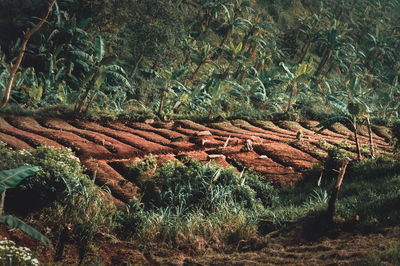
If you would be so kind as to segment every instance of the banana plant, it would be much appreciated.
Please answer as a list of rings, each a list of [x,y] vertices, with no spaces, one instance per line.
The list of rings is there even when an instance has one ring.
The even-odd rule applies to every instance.
[[[212,19],[218,16],[218,12],[222,5],[221,1],[214,1],[206,0],[204,1],[200,1],[200,6],[201,4],[200,10],[203,10],[203,13],[200,25],[201,25],[199,31],[199,38],[201,38],[211,25]]]
[[[322,29],[325,25],[325,21],[324,18],[327,14],[327,10],[321,6],[319,12],[314,14],[310,16],[305,15],[305,16],[299,18],[300,25],[299,27],[298,34],[300,38],[303,42],[303,45],[300,52],[301,56],[298,63],[302,63],[307,56],[309,50],[312,44],[320,38],[322,33]]]
[[[294,97],[295,97],[299,86],[304,84],[307,83],[307,79],[311,76],[312,70],[312,62],[302,62],[301,64],[291,67],[291,69],[282,62],[280,64],[284,70],[286,74],[287,91],[291,92],[290,93],[288,102],[285,113],[288,113],[292,105]]]
[[[193,73],[190,79],[193,83],[193,81],[198,73],[202,65],[207,64],[213,62],[209,59],[213,56],[215,52],[215,48],[211,48],[213,47],[209,44],[206,44],[201,47],[202,48],[197,49],[194,51],[195,53],[190,55],[190,57],[194,60],[197,65],[197,67]]]
[[[161,97],[157,111],[157,116],[162,117],[163,110],[164,104],[167,98],[168,94],[172,89],[172,87],[181,87],[185,88],[185,87],[182,83],[177,80],[188,71],[188,67],[186,66],[175,71],[171,70],[172,71],[164,69],[159,72],[158,72],[152,69],[141,69],[142,72],[150,74],[157,80],[161,83],[161,88],[162,92]]]
[[[340,28],[336,19],[334,19],[331,25],[328,29],[323,32],[318,40],[322,45],[324,47],[322,52],[321,59],[315,72],[314,76],[318,77],[321,73],[324,67],[331,58],[333,53],[346,43],[352,41],[350,36],[345,36],[348,30],[347,28]]]
[[[341,93],[347,103],[333,96],[328,97],[329,102],[338,110],[339,110],[340,114],[331,118],[327,119],[320,123],[317,127],[323,127],[318,131],[320,132],[325,129],[337,122],[342,123],[349,123],[354,134],[354,138],[356,147],[357,155],[357,159],[361,161],[361,153],[358,135],[358,120],[362,117],[366,117],[369,122],[369,117],[365,115],[371,112],[370,106],[363,100],[362,96],[356,94],[360,87],[360,82],[358,77],[354,77],[347,86],[347,93],[345,90]],[[370,130],[370,124],[369,127],[370,140],[371,156],[374,156],[374,153],[372,139],[372,133]]]
[[[347,105],[336,98],[330,97],[332,104],[340,110],[342,114],[332,117],[321,122],[317,127],[323,127],[317,132],[320,132],[332,125],[336,123],[350,123],[352,131],[353,131],[354,135],[355,142],[357,155],[357,159],[360,161],[362,157],[361,156],[360,143],[359,145],[358,133],[357,118],[362,112],[362,108],[360,104],[355,102],[349,102]]]
[[[241,55],[242,48],[243,46],[241,42],[236,45],[232,42],[230,42],[229,45],[225,45],[224,50],[228,57],[228,64],[224,71],[222,75],[222,80],[226,79],[228,76],[231,69],[236,62],[240,63],[241,61],[243,62],[247,60],[247,58]]]
[[[3,211],[5,198],[5,193],[7,189],[12,188],[16,186],[23,180],[41,169],[38,167],[27,166],[23,166],[15,169],[0,171],[0,193],[2,194],[0,204],[0,222],[14,228],[20,229],[32,237],[37,239],[41,241],[45,244],[50,244],[50,240],[38,231],[21,220],[16,217],[9,215],[3,215]]]
[[[127,74],[121,66],[117,65],[117,58],[114,56],[105,56],[105,46],[104,42],[100,36],[97,36],[96,41],[95,39],[94,55],[87,58],[88,71],[85,76],[81,83],[80,93],[84,90],[82,97],[77,99],[75,106],[75,113],[80,115],[87,100],[87,105],[86,109],[87,111],[92,104],[96,96],[104,84],[108,81],[112,79],[127,89],[132,89],[130,82],[126,79]],[[88,97],[91,91],[93,92],[90,99]]]
[[[225,95],[222,84],[221,83],[218,79],[213,79],[207,83],[204,89],[204,102],[209,106],[209,110],[207,118],[209,120],[211,120],[214,111],[219,109],[220,105],[222,104],[225,99]]]
[[[237,5],[233,5],[233,9],[231,10],[230,11],[226,5],[220,5],[222,6],[223,14],[223,21],[222,25],[216,30],[224,32],[223,33],[223,37],[220,42],[219,47],[222,48],[232,34],[235,32],[236,28],[246,31],[248,30],[251,23],[248,19],[246,19],[239,17],[239,12],[241,9],[237,7],[243,5],[248,1],[239,1],[242,3],[237,3]]]

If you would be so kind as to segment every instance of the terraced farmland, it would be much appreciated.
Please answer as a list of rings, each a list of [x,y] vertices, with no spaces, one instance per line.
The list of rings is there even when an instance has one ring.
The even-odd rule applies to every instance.
[[[314,164],[326,158],[328,149],[335,145],[339,145],[348,151],[350,157],[356,158],[352,132],[344,126],[337,124],[320,133],[316,133],[316,121],[293,122],[285,121],[276,122],[264,121],[249,122],[241,120],[226,121],[204,125],[187,120],[182,120],[171,122],[161,122],[149,121],[145,123],[131,122],[110,122],[101,124],[76,120],[65,121],[57,118],[13,116],[0,117],[0,140],[17,150],[25,149],[29,150],[41,145],[47,145],[57,147],[70,147],[75,153],[91,174],[96,173],[96,181],[98,185],[108,185],[115,200],[120,204],[141,193],[135,183],[124,178],[124,166],[142,159],[149,154],[154,155],[159,162],[170,160],[180,160],[187,155],[203,162],[214,161],[223,166],[231,165],[241,172],[245,168],[252,168],[278,185],[291,185],[302,178],[303,173],[312,168]],[[389,143],[390,136],[386,128],[375,127],[373,137],[376,153],[389,153],[393,150]],[[363,155],[369,157],[369,142],[367,130],[361,127],[360,138]]]

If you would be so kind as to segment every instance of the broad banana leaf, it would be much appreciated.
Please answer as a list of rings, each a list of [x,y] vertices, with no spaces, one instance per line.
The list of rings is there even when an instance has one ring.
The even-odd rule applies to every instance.
[[[353,123],[349,117],[341,115],[337,116],[335,116],[327,119],[323,121],[315,127],[322,127],[321,129],[316,132],[319,133],[326,129],[330,126],[338,122],[339,123],[346,122],[346,121],[351,123],[352,125]]]
[[[32,227],[16,217],[9,215],[1,215],[0,218],[0,223],[6,224],[11,227],[15,228],[20,229],[32,237],[37,239],[41,241],[45,244],[50,244],[51,242],[50,240],[38,231]]]
[[[25,166],[20,167],[15,169],[7,170],[0,171],[0,192],[1,192],[7,189],[12,188],[19,184],[22,180],[40,170],[39,167]]]

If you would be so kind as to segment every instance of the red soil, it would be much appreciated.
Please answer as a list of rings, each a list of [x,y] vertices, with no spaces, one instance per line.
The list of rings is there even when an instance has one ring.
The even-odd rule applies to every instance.
[[[4,118],[0,117],[0,131],[2,132],[23,140],[31,145],[36,147],[39,146],[43,145],[57,147],[59,148],[63,146],[56,142],[45,137],[43,137],[37,134],[18,129],[10,125]]]
[[[308,154],[297,149],[292,147],[285,143],[280,143],[276,142],[276,143],[265,144],[259,145],[254,145],[254,149],[257,153],[261,155],[265,155],[284,165],[292,167],[298,171],[309,170],[312,168],[313,164],[319,161]]]
[[[263,175],[268,179],[279,185],[285,186],[288,185],[292,185],[301,178],[302,174],[294,171],[292,167],[286,167],[276,162],[270,158],[266,156],[262,156],[253,151],[245,152],[239,152],[241,151],[228,154],[228,157],[232,159],[243,166],[247,168],[252,168]]]
[[[145,138],[145,139],[159,144],[168,146],[169,145],[171,141],[153,132],[146,131],[144,130],[134,129],[123,124],[124,123],[116,122],[111,122],[113,123],[109,123],[106,125],[116,130],[123,131],[125,131],[139,136]]]
[[[23,150],[23,149],[27,150],[31,150],[33,149],[30,145],[23,141],[10,135],[4,134],[5,133],[0,133],[0,140],[8,145],[13,149],[18,150]]]
[[[95,175],[96,178],[95,181],[99,186],[107,186],[110,190],[113,196],[122,201],[127,202],[135,196],[138,196],[137,193],[138,188],[128,181],[110,166],[108,165],[106,161],[98,160],[89,160],[82,162],[87,168],[90,173]]]
[[[60,119],[53,119],[49,118],[51,119],[44,120],[44,124],[48,127],[60,130],[67,131],[77,134],[107,148],[110,152],[115,153],[120,156],[128,156],[133,153],[138,150],[129,145],[123,143],[115,139],[103,134],[92,131],[85,130],[83,129],[79,129],[71,125],[65,121]],[[102,154],[102,158],[107,157]],[[92,156],[95,157],[97,156]],[[111,157],[113,156],[108,156]]]
[[[13,117],[13,124],[21,129],[39,134],[54,140],[66,146],[71,147],[75,152],[76,150],[77,155],[83,158],[88,158],[92,156],[96,157],[109,156],[110,152],[103,146],[99,145],[77,135],[69,132],[57,130],[50,129],[42,127],[34,118],[30,117]]]
[[[105,127],[95,123],[91,122],[86,122],[76,121],[75,124],[79,127],[89,130],[102,133],[117,139],[134,147],[146,153],[161,153],[172,152],[172,149],[166,146],[151,142],[143,138],[124,131],[119,131]]]
[[[151,126],[151,125],[140,123],[128,123],[128,125],[134,128],[148,131],[153,132],[162,136],[170,140],[173,140],[179,138],[185,137],[185,135],[172,130],[167,129],[163,128],[156,128]]]

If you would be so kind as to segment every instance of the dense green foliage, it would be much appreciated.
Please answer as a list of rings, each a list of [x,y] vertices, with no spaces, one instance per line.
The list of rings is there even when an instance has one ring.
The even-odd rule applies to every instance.
[[[6,210],[10,210],[14,213],[28,214],[40,210],[46,214],[40,225],[46,224],[46,226],[55,232],[55,238],[61,238],[62,232],[66,227],[70,231],[69,235],[78,245],[81,258],[87,253],[88,244],[92,241],[95,234],[100,230],[107,232],[113,230],[113,221],[115,213],[115,205],[105,199],[106,192],[100,190],[89,177],[83,174],[83,168],[78,158],[69,150],[42,146],[31,152],[25,150],[15,151],[5,147],[0,141],[0,170],[26,165],[38,165],[38,171],[25,179],[15,188],[7,190]],[[48,238],[42,237],[45,242],[49,243]],[[56,239],[55,243],[59,245],[61,240]]]
[[[189,237],[203,237],[207,243],[214,235],[223,238],[232,237],[232,234],[238,234],[236,241],[241,239],[250,232],[256,233],[257,227],[257,218],[264,208],[277,204],[277,196],[276,191],[271,184],[261,179],[258,175],[247,172],[240,176],[234,169],[224,169],[214,164],[203,165],[191,159],[185,160],[184,164],[176,162],[168,162],[157,168],[152,178],[146,178],[146,172],[154,168],[154,160],[150,157],[130,167],[131,176],[139,173],[135,180],[143,192],[143,197],[139,199],[133,199],[127,206],[127,211],[121,212],[118,217],[118,221],[125,236],[134,237],[138,235],[142,238],[147,238],[156,235],[164,241],[175,243],[179,234]],[[154,241],[158,239],[148,239]]]
[[[398,28],[400,4],[396,0],[364,1],[318,1],[314,0],[276,1],[257,0],[191,1],[109,1],[72,1],[58,1],[46,25],[28,44],[29,49],[13,86],[12,102],[29,106],[40,106],[48,104],[75,104],[75,113],[86,113],[90,108],[130,112],[130,105],[136,105],[135,111],[150,108],[162,119],[180,116],[214,117],[218,115],[229,116],[257,116],[261,113],[282,112],[298,113],[321,120],[350,104],[363,105],[363,114],[389,119],[399,117],[398,52],[400,42]],[[17,54],[20,43],[18,33],[35,23],[46,6],[46,1],[21,4],[6,1],[7,10],[11,10],[0,23],[0,34],[10,34],[10,27],[14,29],[9,38],[2,38],[1,48],[0,89],[4,88],[9,72],[8,65]],[[110,60],[101,62],[105,54]]]
[[[43,203],[47,204],[55,200],[64,201],[68,202],[67,186],[72,182],[77,185],[83,177],[83,169],[78,158],[73,155],[72,152],[66,149],[56,149],[49,147],[42,146],[31,152],[24,150],[16,152],[3,146],[0,150],[0,169],[11,169],[26,165],[32,165],[40,167],[40,171],[34,174],[30,177],[22,181],[19,187],[20,193],[15,192],[15,197],[20,197],[25,200],[10,201],[10,204],[19,204],[19,209],[34,209],[38,207],[43,207]],[[27,189],[31,192],[26,193]]]
[[[23,265],[36,266],[40,265],[38,259],[33,256],[31,251],[29,248],[23,247],[17,247],[14,241],[12,241],[2,237],[0,240],[0,263],[3,265]]]
[[[262,0],[186,0],[180,1],[140,0],[58,0],[45,25],[31,38],[12,87],[10,113],[30,114],[34,112],[75,115],[92,119],[119,119],[142,120],[146,118],[170,119],[181,117],[210,120],[216,117],[295,119],[301,117],[322,121],[321,126],[326,127],[335,122],[346,123],[356,134],[359,123],[392,124],[397,151],[400,147],[400,89],[398,78],[400,71],[400,34],[399,30],[400,2],[396,0],[322,0],[300,0],[284,1]],[[35,210],[46,205],[44,221],[52,231],[57,244],[62,242],[62,232],[71,226],[70,238],[79,244],[81,261],[96,233],[116,230],[120,235],[146,245],[166,242],[180,248],[187,247],[201,238],[205,247],[222,247],[221,242],[235,244],[256,234],[289,227],[295,222],[301,222],[305,231],[314,231],[309,217],[321,217],[325,211],[338,170],[347,154],[339,147],[329,151],[321,176],[311,174],[294,188],[276,188],[254,173],[247,171],[240,175],[232,169],[224,169],[212,164],[202,165],[196,161],[168,162],[160,167],[152,157],[129,167],[124,175],[140,189],[142,197],[132,199],[126,206],[126,210],[117,212],[112,204],[104,200],[104,193],[85,175],[78,159],[69,150],[40,147],[33,151],[12,151],[0,143],[0,170],[12,169],[26,165],[37,165],[41,169],[7,194],[6,209],[18,212]],[[400,190],[399,163],[387,158],[379,157],[351,164],[345,176],[337,207],[337,215],[346,221],[357,214],[361,218],[356,226],[364,229],[380,225],[399,224]],[[24,31],[38,22],[48,5],[47,1],[1,1],[0,6],[0,98],[2,96],[20,48]],[[380,259],[395,263],[399,261],[399,244],[381,253]]]

